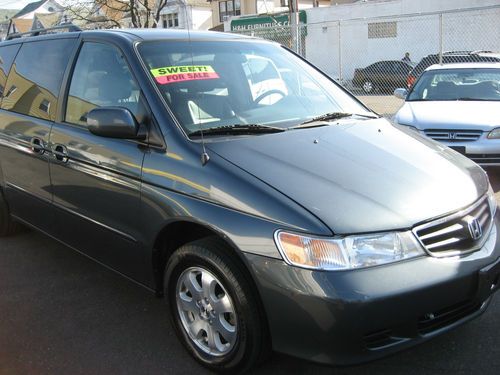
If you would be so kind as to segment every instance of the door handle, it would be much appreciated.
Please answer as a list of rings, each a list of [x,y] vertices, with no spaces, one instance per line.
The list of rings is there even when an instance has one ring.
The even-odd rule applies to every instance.
[[[43,155],[45,152],[45,147],[43,142],[42,139],[41,139],[37,137],[33,137],[30,142],[31,150],[35,153],[41,155]]]
[[[54,147],[52,152],[56,159],[57,160],[61,162],[66,163],[68,160],[68,152],[66,146],[60,144],[56,144]]]

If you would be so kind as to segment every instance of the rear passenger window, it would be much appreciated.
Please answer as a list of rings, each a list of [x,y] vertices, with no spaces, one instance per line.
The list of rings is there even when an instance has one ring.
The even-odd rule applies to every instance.
[[[7,110],[47,120],[55,121],[55,116],[59,91],[61,83],[75,40],[71,39],[58,39],[24,43],[21,48],[9,73],[1,108]]]
[[[11,45],[5,46],[0,47],[0,100],[3,96],[8,74],[13,62],[16,55],[21,45],[22,44],[15,44]]]
[[[140,100],[140,91],[121,52],[117,48],[106,44],[89,42],[84,44],[80,52],[71,82],[67,105],[65,122],[86,126],[87,113],[96,107],[107,106],[117,106],[129,109],[140,122],[140,113],[142,108]]]

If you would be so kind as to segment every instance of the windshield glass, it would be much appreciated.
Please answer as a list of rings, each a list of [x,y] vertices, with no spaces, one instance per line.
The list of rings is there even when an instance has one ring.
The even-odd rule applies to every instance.
[[[500,69],[484,69],[470,68],[467,69],[432,70],[425,72],[418,81],[408,96],[407,101],[436,101],[459,100],[475,100],[500,101]]]
[[[153,77],[162,95],[181,125],[189,135],[202,129],[243,124],[256,124],[284,128],[296,125],[312,118],[331,112],[345,112],[369,115],[374,115],[322,74],[285,49],[270,43],[252,40],[248,41],[174,41],[144,42],[139,45],[139,51],[150,73]]]

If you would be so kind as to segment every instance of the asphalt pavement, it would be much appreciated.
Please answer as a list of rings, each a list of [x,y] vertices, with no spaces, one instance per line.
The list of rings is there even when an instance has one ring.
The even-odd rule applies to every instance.
[[[13,237],[0,239],[0,375],[51,374],[149,374],[204,374],[209,373],[194,362],[180,344],[169,324],[163,300],[155,298],[150,292],[51,239],[33,231],[26,231]],[[500,370],[500,295],[496,295],[487,312],[477,319],[426,343],[384,359],[361,366],[342,368],[325,367],[277,354],[254,372],[254,374],[336,374],[340,375],[377,374],[470,374],[497,375]],[[497,175],[490,171],[490,177],[500,203],[500,171]]]

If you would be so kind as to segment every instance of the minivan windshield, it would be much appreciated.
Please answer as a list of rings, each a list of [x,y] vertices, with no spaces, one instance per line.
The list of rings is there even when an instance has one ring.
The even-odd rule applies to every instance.
[[[433,70],[427,71],[422,75],[409,94],[406,101],[454,101],[458,100],[469,101],[500,101],[500,69],[494,68],[452,68],[454,69]]]
[[[272,131],[292,127],[317,117],[330,113],[347,113],[375,116],[321,73],[287,50],[272,43],[252,40],[216,41],[154,41],[141,43],[137,49],[163,97],[187,134],[199,135],[200,130],[219,128],[230,129],[254,129],[262,133],[265,126]]]

